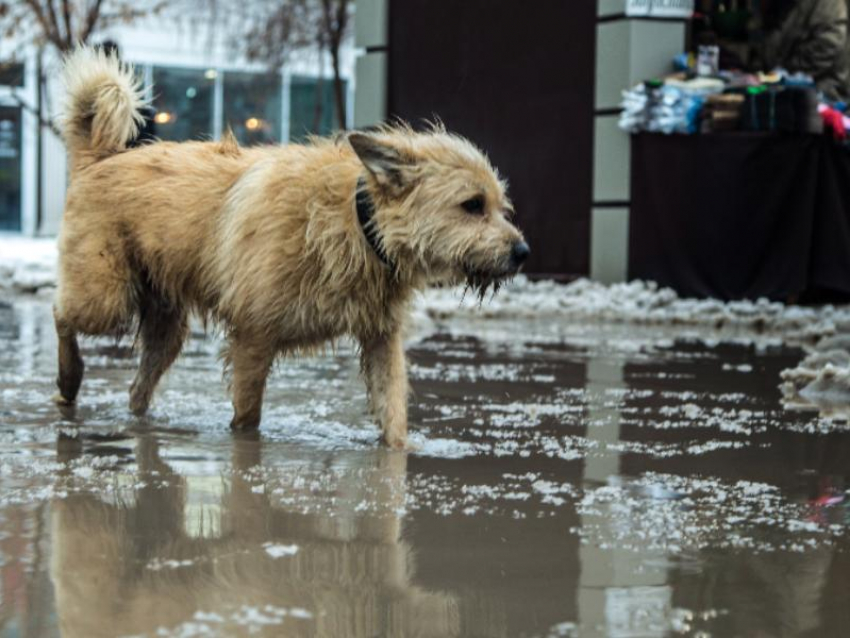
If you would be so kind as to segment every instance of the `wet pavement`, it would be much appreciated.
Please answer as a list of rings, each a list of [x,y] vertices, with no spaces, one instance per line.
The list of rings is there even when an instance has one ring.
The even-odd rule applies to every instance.
[[[778,388],[780,370],[796,365],[804,353],[775,339],[695,331],[523,320],[451,321],[411,340],[413,454],[385,451],[369,419],[353,349],[344,343],[324,357],[281,362],[270,381],[260,436],[235,438],[228,429],[230,410],[214,338],[196,334],[161,388],[150,416],[134,419],[125,406],[135,361],[128,341],[90,340],[82,346],[87,369],[79,406],[73,413],[52,405],[55,341],[48,302],[24,297],[0,306],[0,636],[615,636],[847,636],[850,629],[850,433],[846,424],[783,409]]]

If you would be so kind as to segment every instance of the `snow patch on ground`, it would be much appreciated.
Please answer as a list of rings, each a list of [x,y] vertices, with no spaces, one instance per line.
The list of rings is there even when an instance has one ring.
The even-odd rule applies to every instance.
[[[289,545],[270,543],[265,543],[263,547],[268,555],[275,559],[287,556],[293,556],[298,552],[299,548],[297,545]]]
[[[813,340],[835,334],[843,326],[850,328],[850,308],[829,306],[813,307],[788,306],[767,300],[723,302],[718,300],[680,298],[672,289],[660,287],[652,282],[637,281],[608,285],[581,279],[565,285],[550,281],[533,282],[522,275],[503,286],[498,294],[482,303],[459,288],[430,289],[421,295],[413,308],[413,327],[424,326],[458,317],[477,318],[556,318],[589,319],[606,322],[744,329],[764,332],[790,334],[802,340]],[[57,241],[52,238],[27,238],[0,235],[0,289],[33,293],[56,285]],[[738,371],[749,371],[742,367]]]
[[[314,619],[314,613],[302,608],[284,608],[271,605],[255,606],[243,605],[237,608],[213,612],[197,611],[192,619],[173,627],[161,627],[152,635],[171,638],[186,638],[198,636],[255,635],[262,633],[266,627],[282,625],[289,618],[301,621]]]
[[[418,456],[448,459],[457,459],[476,455],[487,450],[487,447],[459,440],[444,438],[429,438],[418,432],[410,432],[409,437],[409,442],[412,452]]]
[[[794,335],[802,340],[810,340],[833,334],[842,326],[850,327],[850,308],[829,306],[813,307],[794,306],[766,300],[724,302],[714,299],[681,298],[672,289],[660,287],[653,282],[636,281],[607,285],[583,279],[564,285],[549,280],[533,282],[522,275],[504,286],[499,293],[482,304],[459,289],[432,289],[423,294],[418,303],[418,311],[436,321],[458,317],[509,318],[556,318],[591,319],[615,323],[633,323],[651,325],[697,326],[711,328],[734,328]]]
[[[782,392],[784,405],[789,409],[808,410],[817,410],[826,419],[843,422],[850,421],[850,335],[841,334],[825,339],[812,348],[809,353],[798,366],[782,371],[780,388]]]
[[[55,238],[29,238],[0,235],[0,290],[4,289],[30,293],[55,286],[57,267],[57,247]]]

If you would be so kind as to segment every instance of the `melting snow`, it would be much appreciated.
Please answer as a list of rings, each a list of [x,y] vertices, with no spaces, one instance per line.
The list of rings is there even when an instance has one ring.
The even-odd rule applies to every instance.
[[[266,553],[273,558],[278,558],[295,555],[299,549],[297,545],[288,545],[269,543],[265,543],[263,547]]]
[[[3,235],[0,239],[0,289],[6,288],[21,292],[33,292],[55,285],[57,260],[58,256],[55,238],[31,238]]]
[[[460,316],[483,318],[568,318],[601,320],[618,323],[662,324],[718,328],[733,327],[791,335],[803,340],[834,334],[839,328],[850,326],[850,309],[830,306],[815,308],[786,305],[766,300],[723,302],[717,300],[680,298],[673,290],[642,281],[607,285],[583,279],[564,285],[549,281],[533,282],[519,275],[488,302],[481,304],[458,288],[432,289],[421,295],[414,309],[414,324],[428,323]],[[0,287],[21,292],[33,292],[55,285],[57,257],[56,240],[51,238],[28,238],[3,235],[0,239]],[[740,372],[748,371],[745,366],[738,366]]]
[[[533,282],[520,275],[509,283],[491,300],[479,306],[475,300],[462,299],[462,292],[457,289],[428,290],[419,301],[418,310],[437,321],[459,316],[531,318],[552,317],[600,320],[617,323],[630,323],[718,328],[731,327],[791,335],[803,341],[835,333],[838,328],[850,325],[850,309],[830,306],[814,307],[789,306],[766,300],[724,302],[713,299],[680,298],[672,289],[659,287],[653,282],[636,281],[606,285],[582,278],[564,286],[552,281]]]

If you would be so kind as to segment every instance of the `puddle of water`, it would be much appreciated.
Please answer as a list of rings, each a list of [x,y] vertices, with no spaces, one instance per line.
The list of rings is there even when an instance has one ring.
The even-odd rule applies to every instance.
[[[127,345],[98,339],[84,344],[87,373],[78,410],[65,414],[52,405],[55,341],[48,304],[23,298],[0,307],[0,636],[625,636],[844,636],[850,619],[850,436],[845,425],[805,413],[783,411],[778,388],[780,370],[795,365],[803,354],[773,341],[667,329],[460,320],[411,344],[413,454],[388,452],[377,445],[378,432],[370,422],[353,349],[344,344],[325,357],[282,362],[270,381],[262,430],[257,437],[233,437],[215,340],[196,335],[162,387],[151,415],[140,420],[128,414],[126,393],[136,362]]]

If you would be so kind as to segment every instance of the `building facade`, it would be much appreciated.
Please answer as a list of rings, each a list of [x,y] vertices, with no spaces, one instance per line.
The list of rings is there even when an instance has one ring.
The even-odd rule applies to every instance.
[[[147,96],[156,110],[154,121],[155,136],[165,140],[219,139],[228,126],[243,145],[301,141],[308,133],[326,134],[338,128],[334,106],[331,62],[310,51],[293,56],[281,71],[271,71],[262,65],[246,61],[232,45],[232,35],[208,25],[188,27],[162,17],[153,17],[99,34],[91,42],[114,41],[119,47],[121,57],[135,66]],[[64,96],[60,80],[61,61],[32,47],[20,47],[8,42],[0,46],[0,233],[49,236],[58,233],[64,202],[67,173],[64,143],[48,123],[57,121]],[[347,123],[352,123],[353,93],[353,46],[347,44],[342,51],[342,70],[345,81]],[[39,91],[39,76],[44,78]]]

